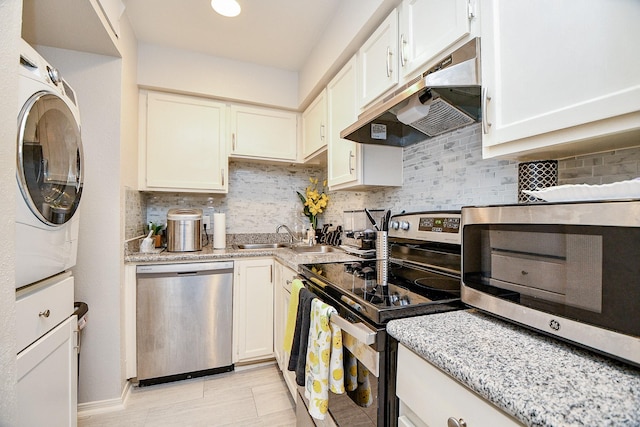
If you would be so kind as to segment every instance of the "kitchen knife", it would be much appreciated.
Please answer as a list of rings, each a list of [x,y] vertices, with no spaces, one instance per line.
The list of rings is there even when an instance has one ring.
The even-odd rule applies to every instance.
[[[368,218],[374,227],[377,231],[381,231],[375,220],[367,208],[364,209],[364,210]]]

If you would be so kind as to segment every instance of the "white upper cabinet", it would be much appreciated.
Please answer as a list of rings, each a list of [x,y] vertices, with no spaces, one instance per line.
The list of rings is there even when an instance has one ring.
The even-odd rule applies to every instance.
[[[141,190],[159,191],[211,192],[226,193],[228,188],[228,161],[226,153],[226,105],[209,99],[174,94],[154,92],[142,92],[140,96],[140,120],[139,124],[140,150],[139,186]]]
[[[297,113],[273,109],[240,105],[231,105],[230,110],[230,157],[237,157],[263,159],[268,160],[293,162],[297,161]]]
[[[501,156],[523,159],[573,155],[618,147],[637,142],[640,131],[640,59],[637,43],[640,38],[640,2],[636,0],[592,0],[586,8],[574,3],[551,0],[520,2],[505,0],[487,0],[481,2],[482,38],[483,120],[483,157]]]
[[[327,145],[327,111],[326,90],[323,90],[302,114],[303,130],[303,153],[304,161],[307,161],[326,151]]]
[[[474,18],[473,4],[468,0],[404,0],[400,7],[399,54],[402,77],[409,77],[416,71],[422,66],[459,40],[466,38],[471,34],[471,22]]]
[[[395,8],[362,46],[358,53],[358,79],[360,88],[359,93],[359,107],[364,108],[373,101],[388,90],[396,86],[399,80],[398,71],[398,12]]]
[[[360,144],[352,141],[340,138],[340,132],[356,121],[358,108],[357,99],[357,82],[356,59],[354,56],[330,82],[327,87],[328,115],[328,185],[332,190],[343,189],[360,189],[367,186],[402,186],[402,147],[395,147]]]

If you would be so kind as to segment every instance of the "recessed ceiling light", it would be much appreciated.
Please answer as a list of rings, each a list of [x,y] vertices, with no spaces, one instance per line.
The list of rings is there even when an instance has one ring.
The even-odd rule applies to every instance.
[[[229,17],[234,17],[240,14],[241,10],[239,3],[235,0],[211,0],[211,5],[214,10],[218,13],[224,16]]]

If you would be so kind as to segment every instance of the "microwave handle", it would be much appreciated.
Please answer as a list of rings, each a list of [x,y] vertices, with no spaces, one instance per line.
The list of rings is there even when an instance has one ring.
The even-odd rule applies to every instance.
[[[338,326],[345,332],[351,335],[359,341],[364,343],[369,346],[375,342],[376,332],[370,329],[362,323],[352,323],[336,314],[330,316],[330,321]]]

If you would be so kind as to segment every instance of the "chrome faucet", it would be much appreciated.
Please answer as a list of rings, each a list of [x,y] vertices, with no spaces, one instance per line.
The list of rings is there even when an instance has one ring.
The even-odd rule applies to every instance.
[[[280,233],[280,231],[283,227],[286,230],[290,237],[290,243],[292,244],[302,242],[288,226],[284,224],[281,224],[276,227],[276,234]]]

